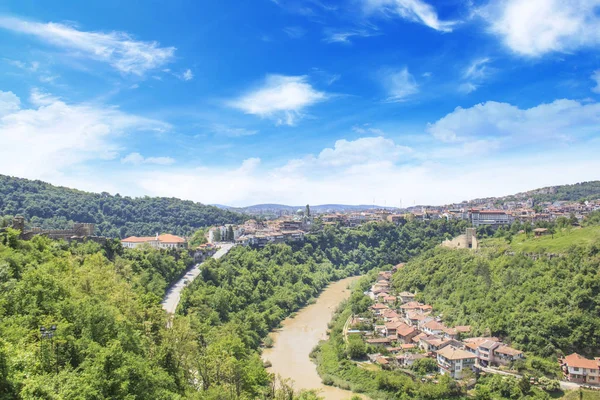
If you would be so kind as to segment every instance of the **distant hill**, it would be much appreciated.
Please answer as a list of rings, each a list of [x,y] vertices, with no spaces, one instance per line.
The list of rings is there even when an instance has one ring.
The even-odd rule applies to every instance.
[[[283,211],[290,213],[305,209],[306,205],[293,206],[278,204],[259,204],[245,207],[233,207],[222,205],[214,205],[217,207],[242,213],[253,214],[262,214],[277,213]],[[333,204],[324,204],[322,205],[310,205],[311,212],[318,213],[338,212],[361,211],[375,209],[382,209],[397,210],[397,208],[391,207],[386,207],[374,205],[355,205]]]
[[[553,186],[541,188],[502,197],[481,199],[476,199],[475,201],[486,200],[501,203],[512,201],[522,201],[530,198],[537,202],[573,201],[580,201],[600,199],[600,181],[591,181],[565,185]]]
[[[174,198],[154,197],[133,198],[105,193],[92,193],[56,186],[40,181],[36,181],[0,175],[0,216],[22,215],[29,221],[29,225],[47,228],[65,228],[75,222],[96,223],[96,234],[112,237],[145,236],[165,232],[181,235],[189,235],[199,228],[213,225],[229,223],[241,223],[249,217],[234,212],[203,204]]]

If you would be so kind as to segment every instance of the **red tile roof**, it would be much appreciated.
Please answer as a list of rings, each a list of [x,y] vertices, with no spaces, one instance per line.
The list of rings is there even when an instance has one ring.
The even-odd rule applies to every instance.
[[[565,357],[565,363],[570,367],[582,368],[593,369],[600,369],[597,361],[584,358],[584,357],[576,353],[571,354]]]
[[[163,235],[148,237],[136,237],[134,236],[123,239],[122,242],[131,243],[144,243],[148,242],[157,241],[163,243],[185,243],[185,239],[171,234],[163,234]]]

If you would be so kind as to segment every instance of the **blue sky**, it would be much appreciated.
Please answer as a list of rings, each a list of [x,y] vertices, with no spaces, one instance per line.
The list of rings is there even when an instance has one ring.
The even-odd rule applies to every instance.
[[[173,196],[208,203],[240,205],[268,202],[294,204],[317,203],[442,204],[482,196],[501,195],[548,185],[600,179],[600,0],[499,0],[485,1],[451,0],[271,0],[202,2],[190,1],[149,2],[133,1],[7,1],[0,3],[0,173],[41,180],[82,189],[125,194]]]

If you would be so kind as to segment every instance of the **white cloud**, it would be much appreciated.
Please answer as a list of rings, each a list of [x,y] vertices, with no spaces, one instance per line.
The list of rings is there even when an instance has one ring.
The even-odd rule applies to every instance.
[[[297,26],[288,26],[290,27],[285,27],[283,30],[289,37],[293,39],[297,39],[301,38],[306,35],[306,31],[304,28]]]
[[[91,32],[81,31],[67,25],[53,22],[45,23],[33,22],[11,17],[0,17],[0,27],[15,32],[32,35],[43,41],[66,50],[71,51],[78,55],[107,63],[121,72],[142,75],[148,71],[159,67],[171,61],[175,51],[175,47],[162,47],[156,42],[148,42],[136,40],[126,33],[115,31],[106,33],[102,32]]]
[[[470,82],[466,82],[459,85],[458,90],[462,93],[468,94],[473,92],[477,90],[478,88],[478,86]]]
[[[384,135],[384,133],[381,129],[375,128],[370,127],[369,124],[364,124],[360,126],[357,125],[352,127],[353,131],[359,134],[369,134],[380,135],[380,136]]]
[[[481,80],[486,78],[490,72],[488,66],[491,60],[487,58],[480,58],[473,61],[464,71],[463,76],[466,79],[470,79]]]
[[[19,110],[20,106],[20,100],[14,93],[10,92],[6,92],[0,91],[0,118],[6,115],[13,113],[18,110]]]
[[[351,38],[358,37],[369,37],[374,36],[378,33],[360,29],[358,30],[343,30],[345,31],[327,30],[325,32],[325,36],[323,40],[327,43],[334,43],[351,44]]]
[[[438,16],[437,12],[433,6],[421,0],[361,0],[367,12],[372,12],[376,11],[399,16],[401,18],[414,22],[420,23],[438,31],[445,32],[451,32],[453,27],[457,23],[454,21],[441,21]]]
[[[143,157],[140,153],[132,152],[120,160],[124,164],[140,165],[144,164],[163,165],[170,165],[176,162],[172,157]]]
[[[6,174],[37,179],[52,179],[69,174],[90,162],[113,159],[120,149],[119,140],[129,133],[139,131],[163,131],[171,128],[168,124],[158,121],[125,113],[115,108],[90,104],[70,104],[57,98],[39,91],[33,91],[30,98],[32,108],[21,108],[19,98],[10,92],[0,92],[0,171]]]
[[[583,104],[573,100],[561,99],[547,104],[543,104],[527,109],[521,109],[511,104],[489,101],[466,109],[459,107],[433,124],[428,125],[427,130],[437,139],[443,142],[462,142],[475,139],[493,138],[510,140],[512,146],[535,143],[549,140],[562,142],[592,136],[600,135],[600,103]]]
[[[594,72],[591,77],[591,78],[595,83],[595,87],[592,88],[592,91],[600,94],[600,69],[595,71]]]
[[[163,196],[173,196],[209,203],[229,204],[237,206],[273,202],[293,205],[338,203],[353,204],[372,204],[373,200],[377,203],[398,206],[401,198],[404,204],[442,204],[485,196],[504,195],[545,186],[597,179],[597,172],[600,168],[600,160],[593,151],[569,152],[560,151],[543,154],[518,153],[511,157],[510,162],[487,155],[472,160],[473,155],[481,154],[490,145],[483,141],[463,146],[462,150],[440,155],[444,160],[425,161],[418,164],[401,162],[405,159],[404,151],[394,151],[398,144],[388,138],[364,138],[357,141],[338,141],[333,148],[325,149],[316,155],[288,161],[283,167],[257,168],[258,161],[244,161],[241,167],[185,169],[148,171],[130,178],[140,185],[140,193]],[[371,139],[367,150],[360,151],[365,144],[364,139]],[[501,151],[496,145],[491,154]],[[350,157],[354,162],[344,162],[345,157]]]
[[[268,75],[265,80],[262,86],[243,95],[237,99],[230,102],[230,105],[243,111],[248,114],[257,115],[264,118],[274,118],[278,125],[294,125],[302,116],[303,110],[310,106],[327,99],[327,94],[316,90],[307,82],[306,76],[296,76]]]
[[[377,137],[365,137],[350,141],[343,139],[336,141],[333,148],[325,148],[316,156],[310,155],[300,159],[293,159],[289,161],[282,167],[275,170],[276,174],[290,175],[313,173],[318,173],[334,169],[340,169],[347,172],[361,168],[369,164],[394,164],[402,160],[403,156],[407,158],[412,153],[412,149],[405,146],[397,145],[393,140],[381,136]]]
[[[28,63],[17,60],[6,60],[8,63],[14,66],[24,70],[32,72],[36,72],[39,68],[40,67],[40,63],[36,61],[35,61]]]
[[[259,130],[248,130],[250,129],[232,127],[222,124],[213,124],[211,129],[215,134],[230,137],[238,137],[249,136],[257,134]]]
[[[0,94],[0,171],[6,174],[38,179],[96,191],[108,190],[122,194],[173,196],[202,202],[241,205],[270,202],[293,204],[343,203],[358,204],[384,203],[388,205],[411,204],[442,204],[471,198],[508,194],[538,187],[597,179],[599,169],[600,103],[583,103],[565,99],[524,109],[505,103],[487,102],[468,108],[459,108],[429,125],[427,131],[433,136],[423,135],[409,147],[404,140],[385,136],[370,125],[358,125],[353,131],[366,135],[355,140],[341,139],[303,155],[296,155],[263,163],[258,157],[247,158],[236,165],[226,165],[224,160],[216,160],[213,166],[151,164],[152,158],[133,153],[126,157],[131,164],[122,166],[117,155],[124,153],[119,143],[129,132],[148,129],[165,131],[169,126],[161,122],[127,114],[115,108],[88,104],[69,104],[53,96],[39,92],[32,93],[30,101],[34,106],[23,109],[17,96],[6,91]]]
[[[489,22],[490,31],[500,37],[505,45],[514,52],[521,55],[536,57],[552,52],[570,52],[586,47],[593,47],[600,44],[600,18],[598,12],[599,0],[504,0],[493,2],[479,10],[479,14]]]
[[[393,102],[402,102],[407,100],[407,98],[419,92],[419,87],[414,77],[408,70],[406,67],[398,70],[389,69],[385,69],[380,72],[380,76],[384,87],[388,94],[387,100]]]
[[[192,80],[194,76],[191,70],[189,69],[188,69],[183,73],[182,78],[184,81],[188,81]]]

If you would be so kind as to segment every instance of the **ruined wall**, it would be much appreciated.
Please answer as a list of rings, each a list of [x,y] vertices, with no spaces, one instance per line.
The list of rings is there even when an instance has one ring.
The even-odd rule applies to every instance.
[[[466,233],[458,236],[452,239],[445,240],[441,245],[444,247],[455,249],[464,249],[462,248],[471,249],[477,249],[479,246],[476,236],[475,232],[475,228],[467,228]]]

